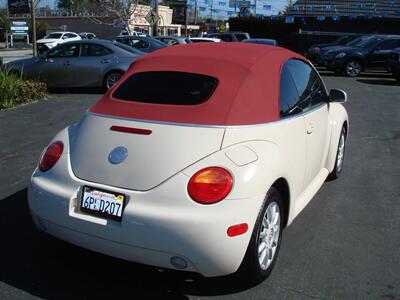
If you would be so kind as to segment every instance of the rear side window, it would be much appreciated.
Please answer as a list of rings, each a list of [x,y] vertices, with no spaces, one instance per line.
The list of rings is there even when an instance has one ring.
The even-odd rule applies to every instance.
[[[104,56],[112,54],[112,51],[100,45],[94,44],[83,44],[82,47],[81,52],[81,56]]]
[[[149,48],[150,44],[147,42],[142,40],[136,39],[129,39],[127,44],[132,47],[133,47],[137,49],[145,49]]]
[[[232,42],[233,40],[233,39],[232,35],[228,34],[219,34],[221,35],[217,35],[211,36],[213,35],[209,36],[213,38],[218,38],[222,40],[223,41],[228,42]]]
[[[248,38],[246,34],[242,34],[239,33],[235,34],[235,35],[239,42],[240,41],[241,41]]]
[[[315,70],[309,65],[300,60],[290,59],[286,64],[292,76],[298,92],[300,99],[301,106],[304,111],[310,108],[317,106],[324,103],[327,97],[325,89],[321,79],[319,77]]]
[[[288,68],[287,64],[285,64],[282,70],[280,84],[280,113],[281,117],[285,117],[299,113],[303,111],[299,105],[300,99],[294,82],[290,72]]]
[[[181,72],[171,72],[161,71],[159,72],[146,72],[133,74],[120,85],[113,94],[113,97],[117,99],[137,102],[159,104],[184,105],[194,105],[202,103],[208,100],[218,85],[218,81],[216,78],[204,75]]]

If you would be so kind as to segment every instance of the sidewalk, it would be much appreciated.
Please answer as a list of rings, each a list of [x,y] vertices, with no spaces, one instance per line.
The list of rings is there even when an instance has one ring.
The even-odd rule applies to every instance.
[[[32,49],[25,50],[13,49],[1,49],[0,52],[0,57],[4,58],[3,59],[3,63],[5,63],[18,59],[31,57],[32,55]]]

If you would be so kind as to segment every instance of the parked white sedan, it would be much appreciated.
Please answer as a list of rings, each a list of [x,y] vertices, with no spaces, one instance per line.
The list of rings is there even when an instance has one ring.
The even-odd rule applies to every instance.
[[[337,178],[342,170],[345,144],[349,128],[348,114],[341,103],[346,101],[346,93],[335,89],[328,92],[319,74],[305,58],[282,48],[241,43],[216,43],[211,44],[180,45],[163,49],[138,59],[118,83],[84,115],[81,121],[62,130],[44,150],[29,185],[29,204],[34,221],[41,230],[77,245],[116,257],[160,267],[197,272],[207,276],[219,276],[236,272],[246,280],[258,282],[267,277],[273,268],[279,251],[283,228],[289,225],[308,203],[328,177]]]

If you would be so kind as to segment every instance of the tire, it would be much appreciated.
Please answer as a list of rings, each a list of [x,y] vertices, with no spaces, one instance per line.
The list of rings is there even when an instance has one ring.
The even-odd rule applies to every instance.
[[[108,90],[109,89],[122,77],[123,73],[120,71],[111,71],[105,75],[103,82],[103,86],[104,90]]]
[[[356,59],[351,59],[347,61],[344,67],[344,73],[349,77],[358,77],[361,73],[363,71],[363,67],[360,61]]]
[[[275,264],[279,251],[282,237],[283,221],[285,220],[282,197],[277,188],[271,187],[266,196],[262,207],[259,213],[245,256],[239,269],[235,275],[236,275],[238,282],[244,282],[248,284],[258,284],[269,276]],[[276,220],[275,226],[267,228],[265,227],[267,222],[264,221],[273,219],[274,211]],[[273,259],[262,260],[263,251],[259,251],[259,250],[264,242],[265,257],[269,256]],[[265,232],[266,236],[262,238],[263,232]],[[268,230],[272,227],[271,231]]]
[[[329,174],[328,179],[329,180],[333,180],[338,179],[342,171],[346,145],[346,130],[344,126],[343,125],[341,132],[338,145],[336,157],[335,161],[335,165],[333,171]]]

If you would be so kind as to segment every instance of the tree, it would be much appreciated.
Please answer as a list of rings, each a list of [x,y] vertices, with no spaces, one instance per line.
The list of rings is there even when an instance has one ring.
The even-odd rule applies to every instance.
[[[90,4],[90,0],[58,0],[57,3],[57,7],[64,13],[70,15],[78,15],[87,9],[88,5]]]
[[[0,9],[0,29],[4,29],[6,32],[9,28],[9,24],[7,20],[7,14],[6,9]]]
[[[89,0],[85,5],[86,9],[85,12],[89,15],[92,21],[98,24],[101,24],[119,27],[123,28],[130,36],[132,33],[130,26],[130,21],[134,13],[138,13],[138,0]]]

